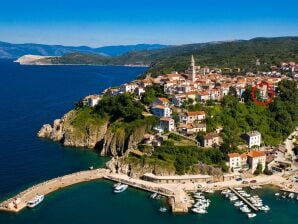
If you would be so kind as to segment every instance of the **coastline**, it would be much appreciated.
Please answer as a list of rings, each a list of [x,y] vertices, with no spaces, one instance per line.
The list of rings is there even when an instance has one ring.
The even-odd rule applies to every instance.
[[[291,184],[288,179],[277,175],[271,177],[263,175],[248,179],[247,178],[248,183],[244,184],[235,180],[216,182],[209,184],[205,182],[195,183],[190,182],[188,183],[178,183],[174,184],[156,183],[136,178],[132,178],[126,175],[114,173],[107,169],[101,168],[93,170],[82,171],[51,179],[32,186],[16,195],[0,203],[0,211],[17,213],[26,208],[27,202],[37,195],[46,195],[66,187],[84,182],[89,182],[94,180],[104,178],[116,182],[121,182],[135,188],[154,193],[157,193],[168,198],[168,202],[171,208],[173,213],[187,213],[192,205],[192,199],[189,195],[190,192],[197,192],[199,184],[202,191],[209,191],[207,190],[220,191],[226,189],[231,189],[237,187],[248,187],[257,185],[262,186],[268,186],[277,188],[281,191],[298,194],[298,186],[292,189],[286,189],[287,184]],[[252,183],[251,180],[257,180],[257,183]]]

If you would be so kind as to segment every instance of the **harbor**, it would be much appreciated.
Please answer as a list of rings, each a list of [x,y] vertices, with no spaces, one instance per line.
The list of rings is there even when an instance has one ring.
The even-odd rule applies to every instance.
[[[79,183],[91,181],[98,179],[106,179],[121,184],[126,185],[124,191],[128,186],[166,197],[173,213],[187,213],[191,209],[193,212],[202,214],[207,212],[210,202],[202,193],[208,193],[212,194],[216,191],[222,190],[227,193],[231,201],[240,199],[239,206],[245,205],[247,212],[251,209],[255,212],[260,210],[267,211],[269,207],[263,205],[261,199],[256,196],[252,196],[243,190],[242,187],[249,187],[253,189],[261,188],[260,185],[271,185],[278,186],[281,191],[285,191],[293,194],[297,194],[297,182],[276,175],[270,176],[261,175],[241,182],[234,180],[208,183],[208,182],[196,182],[186,181],[186,179],[193,180],[194,176],[171,176],[167,176],[166,180],[174,179],[176,183],[167,183],[158,177],[150,181],[138,178],[133,178],[123,174],[113,173],[107,169],[94,169],[78,172],[49,180],[33,186],[6,200],[0,204],[0,211],[14,212],[17,213],[26,207],[30,207],[29,204],[37,198],[46,196],[46,195],[63,188]],[[208,176],[195,176],[198,180],[202,181],[202,178],[211,178]],[[119,192],[123,192],[120,188]]]

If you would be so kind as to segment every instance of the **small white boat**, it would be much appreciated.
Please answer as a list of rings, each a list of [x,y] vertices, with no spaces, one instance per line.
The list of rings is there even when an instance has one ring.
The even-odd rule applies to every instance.
[[[167,208],[165,207],[160,207],[159,211],[164,213],[165,212],[167,211]]]
[[[287,196],[292,199],[295,197],[295,194],[293,193],[291,193]]]
[[[156,193],[154,193],[150,195],[151,200],[152,199],[155,199],[156,198],[158,194]]]
[[[194,208],[191,210],[195,213],[202,214],[206,214],[207,212],[205,209],[201,208]]]
[[[117,182],[119,183],[116,183],[112,186],[115,188],[121,185],[121,182]]]
[[[238,200],[238,197],[236,196],[233,196],[229,197],[230,202],[231,201],[235,201]]]
[[[27,207],[32,208],[33,208],[39,204],[44,200],[44,195],[39,195],[35,197],[34,198],[27,202]]]
[[[244,202],[242,201],[236,201],[234,204],[234,206],[238,207],[244,205]]]
[[[248,218],[252,218],[256,217],[256,214],[254,213],[248,213],[247,216],[248,214]]]
[[[203,192],[207,193],[211,193],[211,194],[215,192],[216,191],[210,189]]]
[[[235,190],[240,191],[243,189],[240,187],[235,187]]]
[[[245,213],[249,213],[252,211],[246,206],[248,205],[243,205],[245,206],[241,206],[240,209],[240,210]]]
[[[128,185],[125,184],[121,184],[119,185],[114,188],[114,192],[116,193],[120,193],[124,191],[128,188]]]
[[[267,205],[260,207],[259,209],[263,211],[269,211],[270,209],[271,208]]]

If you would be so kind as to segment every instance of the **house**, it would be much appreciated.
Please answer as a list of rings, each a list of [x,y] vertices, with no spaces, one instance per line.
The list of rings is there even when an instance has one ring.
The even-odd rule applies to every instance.
[[[252,173],[254,173],[257,168],[258,164],[261,164],[262,166],[262,172],[265,168],[266,164],[266,154],[264,152],[255,150],[251,150],[248,154],[247,152],[247,161],[251,170]]]
[[[202,137],[200,144],[201,142],[201,146],[205,147],[209,147],[218,146],[221,144],[222,140],[218,133],[209,133]]]
[[[179,118],[181,123],[187,123],[185,124],[192,123],[204,120],[206,116],[206,112],[204,111],[194,111],[192,112],[186,112],[180,113]]]
[[[140,96],[139,97],[144,93],[145,93],[145,89],[142,87],[137,87],[135,90],[136,95]]]
[[[99,102],[101,98],[99,97],[101,96],[95,95],[90,95],[92,96],[88,96],[87,99],[88,105],[91,107],[95,107]]]
[[[181,107],[183,105],[183,101],[184,103],[187,99],[187,98],[186,94],[175,94],[172,99],[172,103],[177,107]]]
[[[261,144],[261,133],[257,131],[251,131],[253,132],[249,132],[242,135],[243,139],[247,142],[249,148],[251,148],[257,146],[259,147]]]
[[[153,114],[158,117],[171,117],[172,111],[169,107],[162,105],[158,104],[154,106],[151,109]]]
[[[159,97],[161,98],[157,98],[152,104],[152,108],[153,107],[157,105],[161,105],[165,107],[169,107],[170,103],[170,101],[166,98]]]
[[[210,96],[209,92],[205,91],[201,91],[198,93],[198,97],[199,101],[205,101],[210,100]]]
[[[122,84],[120,87],[120,91],[124,93],[133,93],[134,91],[137,87],[137,85],[133,83],[128,83],[130,84],[125,83],[127,84]]]
[[[241,170],[242,165],[241,160],[241,155],[238,153],[230,153],[227,155],[228,161],[228,165],[231,171],[237,171]]]
[[[190,135],[195,134],[201,132],[206,132],[206,124],[201,124],[195,123],[193,124],[180,124],[178,127],[179,132],[186,135]]]
[[[160,120],[159,124],[159,128],[164,131],[174,131],[175,129],[175,124],[174,119],[173,119],[169,117],[161,117]]]
[[[144,144],[151,145],[154,139],[154,135],[146,133],[145,135],[144,133],[143,140]]]
[[[237,153],[229,153],[227,156],[228,160],[228,164],[227,165],[229,166],[230,170],[234,172],[235,171],[239,171],[243,169],[244,168],[246,168],[247,164],[247,155],[245,153],[241,154]]]

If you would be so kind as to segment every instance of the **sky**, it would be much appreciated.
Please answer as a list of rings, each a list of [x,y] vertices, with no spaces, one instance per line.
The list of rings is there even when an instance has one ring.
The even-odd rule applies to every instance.
[[[83,45],[95,47],[110,45],[123,45],[141,43],[157,43],[174,45],[190,43],[197,43],[213,41],[241,39],[248,39],[256,37],[298,36],[298,0],[187,0],[57,0],[44,1],[38,0],[1,0],[0,7],[0,41],[15,43],[30,43],[57,44],[79,46]]]

